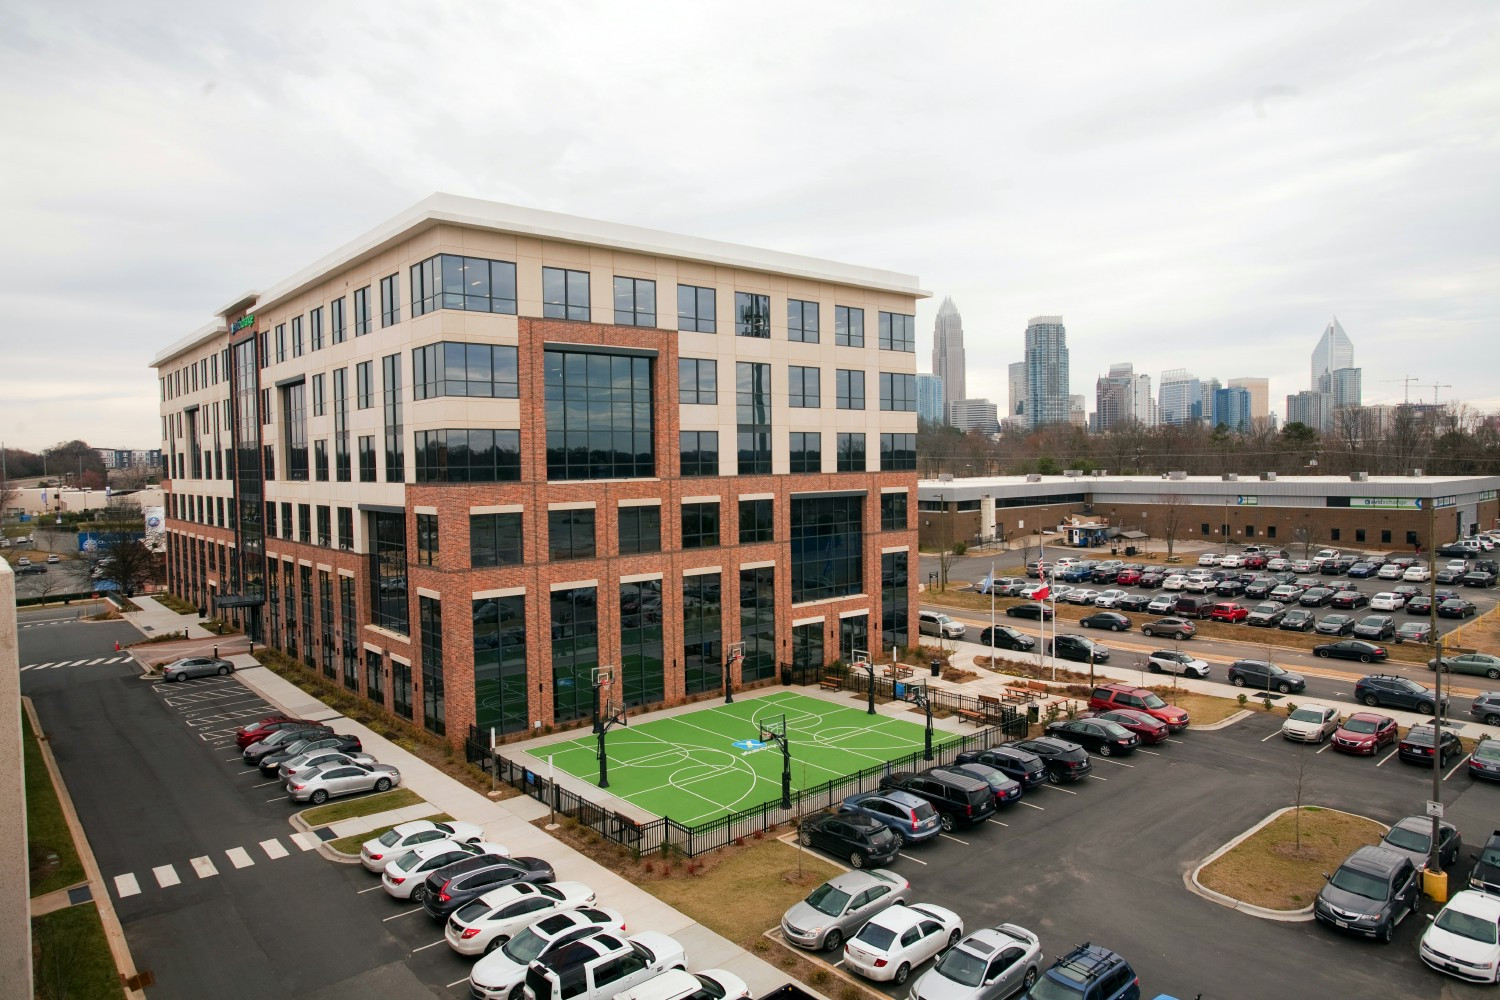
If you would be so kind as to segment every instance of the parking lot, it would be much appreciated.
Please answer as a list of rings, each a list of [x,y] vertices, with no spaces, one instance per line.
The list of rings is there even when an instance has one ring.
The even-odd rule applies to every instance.
[[[1183,877],[1214,850],[1293,799],[1292,763],[1311,754],[1303,801],[1362,814],[1387,824],[1420,812],[1430,792],[1430,771],[1384,757],[1356,758],[1279,738],[1280,719],[1259,714],[1218,732],[1191,732],[1123,759],[1096,758],[1091,778],[1070,786],[1042,786],[983,824],[906,850],[891,867],[912,882],[914,902],[935,902],[961,914],[967,929],[1013,921],[1040,936],[1047,963],[1085,940],[1111,948],[1130,959],[1141,979],[1143,997],[1163,992],[1209,1000],[1244,997],[1479,996],[1482,990],[1428,970],[1416,956],[1416,942],[1427,923],[1423,916],[1403,922],[1390,946],[1339,935],[1315,922],[1271,922],[1236,912],[1189,892]],[[1443,786],[1448,818],[1464,834],[1465,851],[1449,875],[1454,892],[1467,879],[1471,854],[1497,825],[1500,789],[1476,783],[1461,769]],[[904,998],[924,965],[904,987],[888,986],[887,995]],[[1435,914],[1437,906],[1424,899],[1420,913]]]

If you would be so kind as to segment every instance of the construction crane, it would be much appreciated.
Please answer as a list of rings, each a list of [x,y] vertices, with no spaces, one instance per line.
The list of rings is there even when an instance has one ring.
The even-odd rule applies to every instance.
[[[1436,407],[1438,403],[1438,390],[1441,388],[1452,388],[1452,385],[1448,384],[1433,383],[1431,386],[1434,390],[1433,406]]]
[[[1411,376],[1398,379],[1390,379],[1382,380],[1383,384],[1399,382],[1403,383],[1404,387],[1404,403],[1409,405],[1410,400],[1409,395],[1410,386],[1414,383],[1421,384],[1419,377]]]

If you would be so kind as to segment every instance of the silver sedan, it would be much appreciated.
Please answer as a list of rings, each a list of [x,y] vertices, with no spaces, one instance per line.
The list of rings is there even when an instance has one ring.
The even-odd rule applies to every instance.
[[[371,756],[363,753],[345,752],[334,749],[321,749],[298,755],[280,764],[278,768],[278,776],[284,782],[299,774],[332,765],[357,764],[373,765],[378,762]]]
[[[215,675],[227,675],[235,670],[233,664],[226,660],[209,657],[187,657],[168,664],[162,667],[163,680],[168,682]]]
[[[400,784],[400,773],[396,767],[386,764],[371,764],[351,763],[323,767],[289,779],[285,785],[290,801],[320,804],[332,797],[371,791],[382,792]]]

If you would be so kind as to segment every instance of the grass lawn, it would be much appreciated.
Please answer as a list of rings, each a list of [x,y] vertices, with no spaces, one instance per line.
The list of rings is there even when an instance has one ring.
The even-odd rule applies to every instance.
[[[1303,807],[1301,814],[1301,850],[1296,850],[1294,834],[1296,811],[1288,811],[1203,869],[1197,879],[1203,886],[1245,902],[1272,909],[1297,910],[1311,905],[1324,883],[1322,873],[1332,871],[1359,846],[1378,844],[1386,828],[1370,819],[1315,807]]]
[[[1189,692],[1179,689],[1174,693],[1170,687],[1155,686],[1151,688],[1162,697],[1188,712],[1192,725],[1205,725],[1218,722],[1243,710],[1236,700]],[[1252,701],[1246,708],[1254,707]]]
[[[30,881],[30,896],[36,896],[81,882],[85,875],[40,748],[32,729],[29,716],[23,710],[22,715]]]
[[[364,842],[381,836],[399,824],[393,824],[374,829],[368,832],[334,840],[327,843],[335,850],[348,854],[358,854]],[[452,821],[452,817],[444,813],[440,813],[418,818],[436,822]]]
[[[63,909],[32,919],[34,996],[39,1000],[120,1000],[124,994],[96,906],[92,902]],[[7,991],[7,996],[20,997],[19,984],[12,984],[13,989]]]
[[[368,815],[417,804],[423,801],[419,795],[407,788],[395,788],[383,793],[361,796],[312,808],[301,813],[302,819],[310,826],[321,826],[352,817]]]

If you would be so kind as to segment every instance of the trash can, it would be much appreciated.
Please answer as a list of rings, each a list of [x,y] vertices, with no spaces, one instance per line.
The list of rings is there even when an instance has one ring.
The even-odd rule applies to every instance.
[[[1448,898],[1448,892],[1447,885],[1448,877],[1446,872],[1440,870],[1436,871],[1423,868],[1423,892],[1436,902],[1445,903]]]
[[[1127,545],[1125,549],[1125,554],[1127,557],[1136,555],[1137,551],[1136,547]]]
[[[932,659],[929,664],[932,678],[941,677],[942,661],[938,659]]]
[[[782,686],[791,686],[793,682],[793,675],[791,665],[783,662],[780,666],[780,675]]]
[[[1027,706],[1027,719],[1029,724],[1036,724],[1040,722],[1040,707],[1034,703]]]

